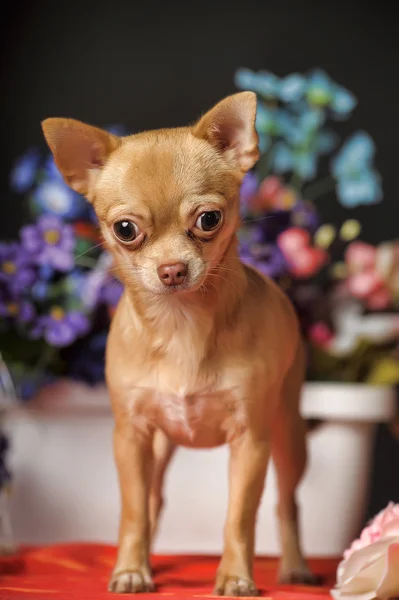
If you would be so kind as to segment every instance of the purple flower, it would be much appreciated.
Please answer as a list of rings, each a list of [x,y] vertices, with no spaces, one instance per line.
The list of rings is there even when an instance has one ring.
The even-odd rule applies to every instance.
[[[257,176],[254,173],[250,172],[244,176],[241,186],[240,193],[241,208],[241,212],[245,214],[249,209],[251,200],[256,194],[259,184]]]
[[[101,301],[108,306],[114,308],[118,303],[122,294],[123,290],[123,286],[116,278],[111,278],[103,284],[100,294],[100,301]]]
[[[19,244],[15,243],[6,244],[0,242],[0,282],[7,290],[12,295],[18,295],[24,290],[32,286],[36,278],[36,272],[28,262],[30,257],[25,254]]]
[[[51,346],[60,347],[65,347],[70,345],[78,338],[84,335],[88,332],[90,325],[88,318],[78,311],[66,311],[62,308],[58,306],[54,306],[48,315],[40,318],[37,324],[31,333],[32,338],[38,338],[42,336]]]
[[[293,208],[291,214],[291,223],[293,226],[300,227],[307,230],[312,233],[316,231],[320,223],[320,219],[318,214],[311,202],[303,201],[299,201]]]
[[[13,319],[18,322],[22,323],[26,323],[30,322],[34,319],[35,315],[35,310],[33,305],[29,302],[25,300],[17,300],[10,298],[6,299],[4,298],[0,300],[0,316],[4,318],[9,318]]]
[[[40,154],[38,150],[34,148],[31,148],[17,161],[10,175],[10,184],[12,189],[18,193],[23,193],[32,187],[40,161]]]
[[[27,225],[21,229],[21,236],[23,249],[30,254],[35,256],[36,262],[41,265],[47,265],[64,272],[71,270],[74,264],[74,259],[73,252],[75,245],[75,240],[72,227],[62,222],[58,217],[51,215],[43,215],[38,220],[35,225]]]
[[[280,277],[287,272],[287,263],[280,249],[275,245],[268,244],[262,247],[259,259],[256,262],[256,267],[265,275],[273,279]]]

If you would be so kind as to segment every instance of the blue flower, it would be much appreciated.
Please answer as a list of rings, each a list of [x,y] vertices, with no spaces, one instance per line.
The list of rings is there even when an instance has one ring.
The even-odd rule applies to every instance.
[[[124,126],[120,124],[112,124],[114,125],[110,125],[104,126],[104,129],[110,133],[117,136],[122,136],[126,135],[126,130]]]
[[[280,78],[274,74],[268,71],[263,71],[255,72],[245,68],[237,69],[235,76],[235,83],[238,88],[253,91],[268,101],[273,100],[280,100],[284,102],[291,103],[297,102],[303,98],[306,88],[306,81],[304,77],[298,73],[294,73],[282,78]]]
[[[52,154],[49,154],[44,164],[44,169],[46,177],[47,178],[53,179],[57,181],[64,181],[63,177],[55,163],[54,158]]]
[[[292,115],[284,110],[279,111],[278,117],[279,127],[282,135],[288,143],[294,146],[303,146],[308,145],[312,142],[315,135],[318,134],[318,131],[324,123],[325,117],[322,111],[315,109],[307,110],[296,116]]]
[[[374,171],[365,172],[359,173],[357,177],[352,179],[342,179],[338,184],[337,191],[341,204],[347,208],[352,208],[360,205],[375,204],[381,201],[383,195],[381,183],[381,179],[378,173]]]
[[[235,78],[235,83],[238,88],[241,89],[253,91],[268,100],[273,100],[278,98],[279,78],[275,75],[267,71],[260,71],[257,73],[245,68],[241,68],[236,71]]]
[[[365,169],[370,169],[375,155],[375,145],[370,135],[363,131],[359,131],[354,134],[345,142],[336,156],[331,163],[331,171],[335,178],[353,177],[361,171]]]
[[[303,97],[304,93],[306,89],[306,80],[301,74],[293,73],[282,79],[279,84],[279,98],[284,102],[292,102],[296,103],[300,101]]]
[[[262,103],[259,102],[257,108],[256,123],[256,127],[259,137],[259,144],[261,152],[265,152],[270,148],[273,138],[278,135],[280,131],[279,116],[279,111],[267,107]]]
[[[311,105],[323,108],[330,108],[333,114],[337,117],[345,118],[349,115],[356,105],[357,101],[354,95],[343,87],[332,81],[325,72],[319,69],[315,69],[309,75],[306,88],[306,97]]]
[[[40,161],[40,154],[38,150],[34,148],[31,148],[20,158],[17,161],[10,175],[10,184],[12,189],[18,193],[23,193],[30,189],[34,184]]]
[[[276,143],[273,156],[273,167],[275,172],[279,174],[290,172],[296,173],[299,176],[304,180],[308,180],[314,177],[316,173],[317,163],[317,153],[311,150],[300,150],[292,149],[283,141]]]
[[[59,178],[55,177],[45,181],[38,186],[32,195],[31,200],[34,210],[40,214],[46,214],[55,215],[64,219],[73,220],[84,217],[88,210],[88,204],[84,198],[72,190]]]
[[[337,191],[338,197],[342,205],[346,207],[355,207],[362,204],[371,204],[378,203],[382,198],[382,192],[381,179],[380,175],[373,166],[373,162],[375,151],[375,146],[373,140],[366,132],[361,131],[354,134],[342,147],[337,155],[331,163],[331,170],[332,174],[337,181]]]

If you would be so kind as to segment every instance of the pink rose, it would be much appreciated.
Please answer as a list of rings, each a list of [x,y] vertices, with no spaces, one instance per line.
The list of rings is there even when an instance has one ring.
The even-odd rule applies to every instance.
[[[373,600],[377,598],[388,599],[399,595],[399,504],[390,503],[387,508],[380,512],[362,532],[359,539],[355,540],[347,551],[338,567],[336,587],[330,592],[334,600]]]

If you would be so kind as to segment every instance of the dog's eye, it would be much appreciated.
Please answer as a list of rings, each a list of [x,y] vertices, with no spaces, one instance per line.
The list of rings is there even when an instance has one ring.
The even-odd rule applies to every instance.
[[[114,230],[116,237],[120,240],[124,242],[129,242],[134,241],[139,234],[139,230],[136,224],[131,221],[123,220],[124,221],[119,221],[114,224]]]
[[[213,211],[208,211],[201,214],[198,218],[196,222],[196,227],[201,230],[206,232],[211,231],[217,228],[221,221],[222,216],[220,211],[215,210]]]

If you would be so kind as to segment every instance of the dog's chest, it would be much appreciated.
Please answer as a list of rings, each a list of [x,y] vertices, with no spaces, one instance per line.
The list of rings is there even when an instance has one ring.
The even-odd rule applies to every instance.
[[[171,440],[177,444],[194,447],[214,447],[231,441],[244,431],[246,423],[244,406],[230,389],[220,391],[185,395],[154,393],[151,400],[153,417],[157,426],[162,429]]]
[[[171,379],[163,377],[164,371],[160,368],[150,376],[140,379],[129,392],[128,411],[135,426],[145,429],[149,426],[159,428],[164,431],[168,438],[176,444],[185,446],[202,448],[213,447],[230,442],[244,432],[246,425],[246,407],[240,383],[228,374],[217,378],[211,378],[196,385],[190,385],[175,378],[173,386]]]

